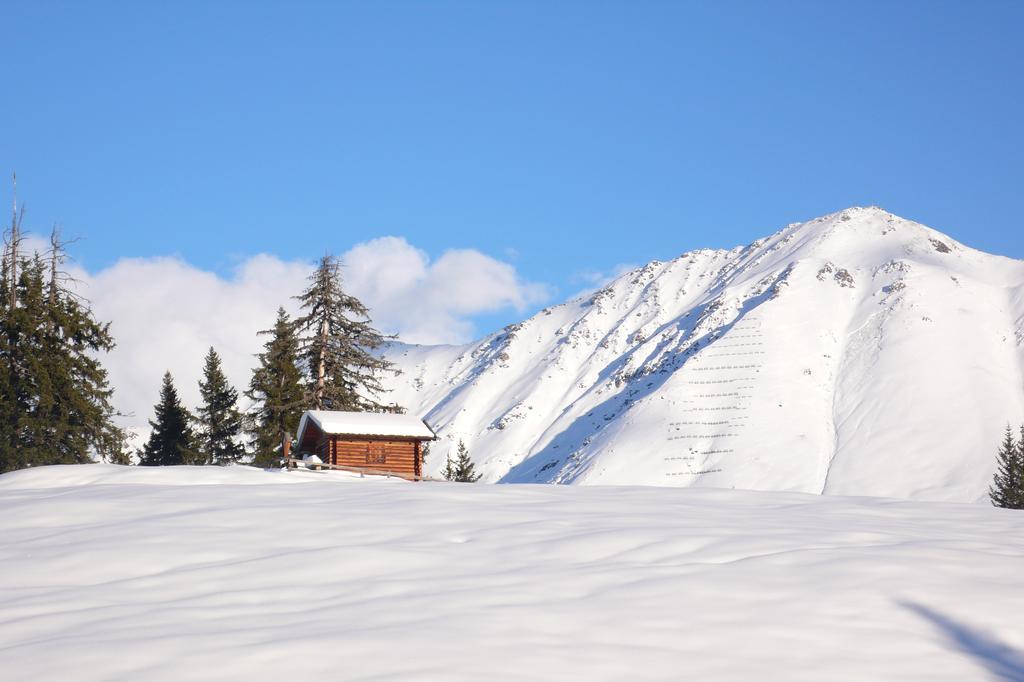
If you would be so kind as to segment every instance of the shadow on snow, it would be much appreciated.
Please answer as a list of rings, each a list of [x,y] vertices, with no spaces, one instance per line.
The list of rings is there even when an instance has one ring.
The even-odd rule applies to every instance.
[[[1024,682],[1024,653],[1010,647],[989,633],[954,620],[947,616],[922,605],[909,602],[899,602],[900,605],[931,623],[948,641],[989,671],[995,680],[1002,682]]]

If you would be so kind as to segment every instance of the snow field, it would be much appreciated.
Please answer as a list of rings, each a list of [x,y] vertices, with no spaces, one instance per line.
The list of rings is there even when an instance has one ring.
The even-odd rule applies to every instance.
[[[0,475],[0,678],[30,680],[484,680],[1007,680],[1024,678],[1024,514],[976,505],[707,489],[414,483],[336,473],[268,472],[243,467],[142,469],[93,465],[46,468]]]

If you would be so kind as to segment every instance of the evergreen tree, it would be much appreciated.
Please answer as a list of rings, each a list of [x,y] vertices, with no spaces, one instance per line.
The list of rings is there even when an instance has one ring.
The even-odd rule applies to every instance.
[[[258,358],[259,363],[252,376],[249,387],[244,395],[255,403],[249,421],[249,429],[255,454],[253,463],[258,466],[268,467],[274,464],[275,454],[282,444],[283,436],[294,432],[303,411],[303,390],[300,384],[302,378],[298,366],[298,341],[294,332],[294,326],[283,308],[279,308],[274,328],[259,333],[270,336]]]
[[[471,483],[476,482],[481,478],[480,474],[476,473],[475,468],[464,442],[460,439],[457,448],[457,458],[453,464],[450,453],[448,456],[445,469],[442,474],[446,480],[458,482],[466,482]]]
[[[1022,426],[1022,443],[1015,442],[1011,428],[1007,425],[1003,442],[997,455],[997,469],[989,493],[993,506],[1015,509],[1024,509],[1024,451],[1024,426]]]
[[[50,464],[92,462],[95,456],[108,461],[126,461],[125,432],[113,424],[112,390],[98,356],[114,347],[108,324],[97,322],[85,301],[67,288],[61,268],[67,255],[55,229],[47,264],[38,253],[29,259],[18,254],[20,217],[7,234],[0,280],[0,355],[5,369],[0,374],[0,471]]]
[[[5,363],[0,385],[0,418],[3,425],[2,443],[0,443],[0,473],[32,465],[27,460],[27,453],[22,450],[23,430],[22,420],[30,408],[34,394],[30,385],[31,375],[27,366],[38,352],[28,344],[28,332],[35,324],[30,324],[32,316],[17,305],[18,289],[23,285],[24,277],[19,277],[18,268],[22,261],[19,251],[22,239],[20,231],[24,210],[19,214],[17,201],[15,197],[11,226],[4,232],[4,249],[2,261],[2,276],[0,304],[2,308],[2,335],[0,339],[0,355]]]
[[[456,476],[456,472],[454,463],[451,457],[451,453],[449,452],[446,457],[446,465],[442,473],[445,480],[450,481],[454,481]]]
[[[42,416],[54,431],[49,445],[61,462],[90,462],[94,453],[102,460],[124,463],[129,459],[125,432],[112,422],[116,412],[112,404],[113,389],[109,385],[108,374],[96,355],[102,352],[110,352],[115,346],[109,324],[96,321],[86,302],[64,286],[61,269],[66,259],[66,253],[56,228],[51,235],[47,292],[46,348],[44,360],[52,393],[52,401]]]
[[[148,466],[164,466],[199,463],[202,459],[193,448],[195,438],[191,426],[192,417],[181,402],[169,371],[163,377],[159,401],[155,407],[155,419],[149,422],[152,429],[149,439],[140,455],[140,464]]]
[[[199,383],[200,392],[203,403],[197,412],[198,434],[198,450],[201,456],[202,463],[225,465],[239,462],[246,453],[239,440],[242,430],[242,416],[237,406],[238,394],[236,389],[230,385],[222,370],[221,359],[212,346],[206,355],[203,376]]]
[[[1022,424],[1019,431],[1020,437],[1017,442],[1018,462],[1020,467],[1021,477],[1020,479],[1021,487],[1022,502],[1024,502],[1024,424]]]
[[[392,408],[378,401],[384,391],[380,381],[381,373],[395,371],[392,363],[373,353],[389,339],[372,327],[368,309],[356,298],[344,292],[341,282],[341,264],[337,258],[329,255],[322,258],[317,269],[310,277],[310,285],[298,298],[305,314],[294,321],[299,340],[299,358],[305,369],[305,406],[311,409],[362,411],[385,411]]]
[[[43,414],[55,399],[46,370],[45,354],[50,345],[45,337],[45,321],[44,268],[38,255],[30,260],[26,258],[7,271],[18,278],[9,283],[10,293],[6,299],[3,320],[3,346],[1,350],[6,367],[3,400],[4,438],[2,459],[5,471],[40,465],[62,463],[48,455],[46,445],[49,434]]]

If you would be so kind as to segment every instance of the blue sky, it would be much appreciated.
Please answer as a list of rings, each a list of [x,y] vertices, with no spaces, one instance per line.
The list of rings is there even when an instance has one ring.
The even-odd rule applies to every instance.
[[[96,271],[124,257],[177,255],[197,267],[226,275],[240,260],[260,252],[308,260],[386,235],[400,236],[435,259],[451,248],[470,248],[511,263],[525,280],[549,284],[555,301],[584,287],[586,273],[610,272],[619,264],[669,258],[691,248],[743,244],[785,225],[853,205],[877,204],[985,250],[1024,258],[1021,224],[1024,2],[883,2],[687,2],[6,3],[3,104],[0,108],[0,166],[17,170],[32,227],[61,221],[70,234],[86,237],[74,248],[82,265]],[[473,318],[481,331],[521,316],[507,307]]]

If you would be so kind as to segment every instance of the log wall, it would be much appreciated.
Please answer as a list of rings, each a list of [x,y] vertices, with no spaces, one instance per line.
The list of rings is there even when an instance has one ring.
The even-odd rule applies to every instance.
[[[372,469],[410,476],[421,475],[419,457],[419,443],[415,441],[373,440],[357,440],[341,438],[332,436],[323,443],[324,454],[320,456],[323,461],[334,465]]]

